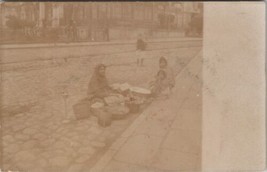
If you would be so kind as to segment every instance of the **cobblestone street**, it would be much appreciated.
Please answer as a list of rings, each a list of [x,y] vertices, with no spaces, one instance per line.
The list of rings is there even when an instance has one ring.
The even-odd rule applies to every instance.
[[[4,95],[7,107],[3,119],[2,141],[3,145],[3,164],[4,170],[17,170],[31,172],[74,172],[92,168],[110,146],[130,125],[140,114],[131,114],[126,119],[122,120],[113,121],[111,127],[103,128],[98,126],[96,118],[92,117],[82,120],[75,120],[72,110],[72,105],[85,96],[88,82],[95,65],[100,62],[108,65],[107,72],[107,77],[111,83],[126,82],[138,86],[147,86],[147,82],[155,75],[157,68],[159,56],[163,55],[167,57],[171,65],[175,68],[175,72],[179,73],[190,61],[199,52],[201,48],[196,47],[194,48],[182,48],[156,51],[151,51],[147,53],[148,58],[145,61],[145,66],[141,68],[136,67],[134,53],[128,53],[106,56],[85,57],[78,59],[71,59],[66,61],[44,62],[38,66],[33,66],[31,70],[24,70],[23,67],[17,70],[7,70],[3,74],[4,91],[13,96]],[[47,85],[47,80],[53,80],[59,83]],[[64,99],[61,92],[67,92],[68,96]],[[111,57],[118,60],[109,61]],[[21,106],[24,111],[20,111]]]

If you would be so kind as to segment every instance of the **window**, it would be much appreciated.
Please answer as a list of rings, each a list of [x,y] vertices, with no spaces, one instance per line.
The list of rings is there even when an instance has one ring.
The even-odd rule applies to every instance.
[[[148,20],[152,20],[152,5],[151,7],[148,3],[144,8],[144,16],[145,18],[143,19]]]
[[[121,18],[121,3],[114,3],[110,4],[112,5],[112,18],[118,18],[116,19]]]
[[[98,18],[101,19],[106,18],[106,14],[107,10],[106,4],[102,3],[99,3],[98,6]]]
[[[134,19],[139,20],[143,20],[144,16],[144,12],[143,5],[141,4],[136,4],[134,7]]]
[[[127,3],[122,3],[122,18],[128,19],[132,18],[132,8],[131,4]]]

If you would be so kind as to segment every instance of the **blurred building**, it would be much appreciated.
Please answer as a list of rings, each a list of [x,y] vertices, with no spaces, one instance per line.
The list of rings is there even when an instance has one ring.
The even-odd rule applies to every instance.
[[[134,38],[140,33],[146,36],[154,36],[163,37],[171,34],[176,35],[183,34],[190,24],[195,13],[200,15],[203,11],[203,7],[201,3],[197,2],[63,2],[21,2],[17,3],[7,2],[0,4],[0,9],[1,15],[0,20],[2,29],[8,28],[8,18],[11,16],[15,17],[21,21],[32,23],[33,27],[44,28],[48,30],[57,28],[63,30],[59,33],[65,34],[68,30],[65,28],[74,28],[77,35],[77,39],[82,40],[100,40],[108,30],[110,39]]]

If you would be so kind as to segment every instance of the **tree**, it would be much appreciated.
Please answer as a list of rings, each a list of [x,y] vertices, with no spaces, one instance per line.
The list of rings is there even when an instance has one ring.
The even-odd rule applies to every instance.
[[[6,24],[10,29],[17,30],[18,30],[26,28],[33,28],[36,24],[36,23],[32,21],[22,20],[18,18],[15,16],[9,16],[8,15]]]
[[[6,24],[9,28],[14,30],[15,31],[23,28],[23,26],[22,21],[15,16],[7,16],[7,20]]]

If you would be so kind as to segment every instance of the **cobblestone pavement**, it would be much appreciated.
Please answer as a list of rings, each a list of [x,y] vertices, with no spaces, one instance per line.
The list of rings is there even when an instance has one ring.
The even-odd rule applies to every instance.
[[[2,133],[3,155],[3,164],[4,170],[17,170],[31,172],[76,172],[82,169],[90,169],[112,143],[132,122],[140,114],[131,114],[128,118],[123,120],[113,121],[111,127],[103,128],[98,126],[95,117],[79,121],[73,119],[72,105],[86,94],[86,89],[90,76],[87,70],[92,71],[92,66],[99,62],[86,59],[82,59],[79,61],[69,61],[66,64],[51,68],[28,71],[10,71],[4,74],[3,78],[6,84],[4,91],[13,91],[13,94],[27,97],[34,89],[30,87],[48,87],[46,92],[40,92],[42,99],[34,101],[38,102],[26,111],[9,114],[4,114]],[[126,54],[118,57],[119,61],[115,61],[112,63],[108,60],[101,58],[103,63],[109,63],[107,74],[109,79],[114,82],[121,82],[126,81],[135,85],[145,85],[150,78],[154,76],[158,58],[152,58],[161,55],[170,56],[169,60],[175,66],[176,72],[180,71],[201,48],[193,48],[191,49],[180,49],[158,52],[151,52],[148,54],[151,58],[145,60],[145,67],[137,69],[134,63],[133,55]],[[62,88],[57,85],[46,85],[45,81],[52,78],[55,81],[67,83],[68,97],[65,102],[61,95]],[[39,83],[33,86],[29,84],[30,78]],[[16,100],[16,97],[5,97],[9,100]],[[22,105],[24,100],[19,101]],[[50,91],[58,90],[56,93]],[[19,88],[23,88],[22,92]],[[34,100],[32,97],[28,99]],[[69,123],[66,119],[70,120]],[[63,76],[69,76],[64,78]]]

